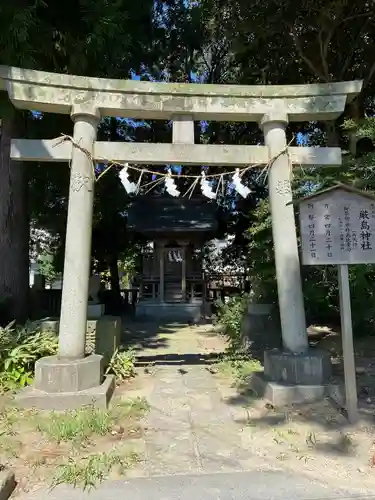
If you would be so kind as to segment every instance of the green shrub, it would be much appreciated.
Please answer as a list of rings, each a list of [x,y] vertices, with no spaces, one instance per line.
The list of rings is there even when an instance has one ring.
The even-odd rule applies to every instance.
[[[34,376],[34,366],[36,361],[42,357],[56,354],[58,347],[58,339],[57,335],[51,332],[42,332],[38,330],[32,329],[27,325],[21,328],[15,326],[13,322],[4,327],[0,327],[0,392],[5,392],[29,385],[32,381]],[[111,359],[106,373],[113,373],[117,380],[123,380],[135,376],[135,351],[130,349],[122,352],[116,350]]]
[[[135,376],[135,352],[133,349],[129,349],[120,352],[117,348],[110,361],[105,374],[111,373],[115,376],[117,381],[124,380]]]
[[[56,354],[58,345],[58,340],[56,335],[49,332],[42,332],[31,329],[27,326],[21,328],[15,327],[13,322],[4,327],[0,327],[0,390],[4,392],[28,385],[32,381],[34,372],[34,364],[40,357]]]
[[[246,313],[248,302],[248,295],[244,294],[240,296],[231,297],[226,303],[220,302],[217,305],[217,314],[216,312],[217,321],[221,328],[222,333],[226,336],[229,341],[229,350],[234,352],[242,350],[242,337],[241,333],[244,315]]]

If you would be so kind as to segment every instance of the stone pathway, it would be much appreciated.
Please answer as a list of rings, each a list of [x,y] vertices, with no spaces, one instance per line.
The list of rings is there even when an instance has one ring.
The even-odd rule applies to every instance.
[[[129,477],[156,477],[176,475],[194,475],[251,471],[288,471],[340,489],[347,474],[350,479],[350,485],[357,494],[367,494],[374,489],[373,469],[366,465],[369,444],[360,452],[358,457],[335,450],[337,439],[344,439],[346,434],[342,429],[330,428],[332,414],[336,422],[337,412],[330,406],[327,414],[326,401],[307,409],[299,417],[282,409],[278,412],[268,409],[263,400],[253,400],[249,407],[249,400],[238,387],[233,386],[230,380],[212,372],[212,357],[225,350],[225,341],[209,326],[192,326],[170,325],[160,329],[158,333],[154,330],[147,343],[139,347],[139,357],[140,363],[134,389],[125,393],[124,397],[145,396],[151,407],[144,424],[145,430],[143,439],[137,442],[144,460],[139,466],[129,471]],[[311,434],[318,439],[316,446],[310,449],[306,438]]]
[[[213,354],[222,352],[225,348],[224,340],[212,333],[212,327],[199,326],[174,329],[161,335],[165,341],[160,349],[144,349],[140,352],[143,366],[139,367],[137,385],[140,389],[127,392],[126,397],[142,396],[146,398],[151,407],[145,423],[144,452],[145,460],[140,467],[131,471],[131,476],[158,476],[176,474],[189,474],[242,471],[267,466],[259,456],[254,455],[243,443],[243,426],[235,421],[230,406],[224,402],[215,378],[210,371],[210,363],[206,360]]]
[[[250,409],[244,408],[237,388],[223,382],[212,370],[212,357],[225,350],[225,342],[208,326],[191,326],[169,325],[156,329],[150,325],[133,324],[133,333],[137,334],[129,343],[138,346],[138,375],[130,385],[124,385],[120,394],[124,398],[144,397],[150,405],[150,410],[143,423],[144,434],[128,443],[142,458],[142,462],[128,471],[126,480],[121,477],[110,477],[121,481],[106,481],[95,491],[88,494],[62,486],[50,491],[45,489],[27,495],[19,500],[62,500],[66,498],[77,500],[100,498],[134,498],[145,499],[150,497],[170,499],[197,498],[233,499],[286,498],[349,498],[350,494],[339,490],[346,484],[350,484],[353,494],[365,497],[372,491],[371,479],[358,481],[347,466],[337,469],[329,462],[320,460],[318,455],[311,461],[296,460],[281,461],[280,442],[277,425],[273,420],[259,421],[258,427],[249,426]],[[344,472],[349,473],[349,483],[345,483]]]

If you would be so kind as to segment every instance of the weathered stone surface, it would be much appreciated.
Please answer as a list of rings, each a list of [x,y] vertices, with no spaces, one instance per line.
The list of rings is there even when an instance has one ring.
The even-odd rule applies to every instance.
[[[258,351],[262,351],[266,348],[270,349],[282,346],[281,345],[280,322],[273,305],[269,304],[262,304],[250,303],[248,309],[247,314],[244,315],[241,328],[241,336],[244,347],[252,350],[253,352]]]
[[[285,131],[288,118],[287,114],[275,111],[268,116],[264,116],[262,123],[266,145],[269,147],[269,156],[275,158],[268,172],[269,196],[272,223],[272,227],[279,306],[283,343],[286,349],[296,353],[304,352],[308,346],[303,296],[298,247],[295,223],[294,210],[292,205],[291,172],[290,160],[286,153],[280,154],[287,146],[287,140]]]
[[[120,345],[121,329],[121,318],[116,316],[103,316],[96,320],[87,320],[86,347],[86,353],[91,353],[100,354],[103,358],[104,367],[107,366],[113,354]]]
[[[120,344],[121,330],[121,318],[116,316],[111,316],[107,315],[95,320],[87,320],[86,341],[86,354],[98,354],[102,356],[104,367],[106,367],[113,354]],[[59,333],[59,320],[52,318],[46,318],[37,322],[36,323],[42,331],[48,331],[57,334]]]
[[[185,144],[119,143],[114,143],[97,141],[94,146],[94,158],[99,161],[106,157],[114,161],[131,163],[160,165],[169,164],[199,165],[206,164],[213,165],[239,167],[250,164],[267,164],[270,160],[268,149],[264,146]],[[53,140],[13,139],[11,146],[11,158],[15,160],[30,161],[65,162],[70,161],[73,145],[69,142],[60,142]],[[293,163],[299,165],[341,165],[341,148],[288,147],[288,153]]]
[[[104,315],[105,308],[104,304],[95,304],[89,303],[87,307],[87,318],[90,320],[95,319],[93,320],[98,319]]]
[[[215,120],[226,121],[230,119],[238,121],[259,121],[263,115],[271,111],[274,105],[275,98],[248,97],[210,96],[196,96],[149,94],[132,94],[116,92],[104,92],[100,90],[94,92],[87,92],[87,99],[96,105],[103,116],[119,116],[124,118],[143,119],[173,119],[175,114],[192,114],[195,120]],[[72,104],[76,103],[79,92],[74,89],[63,89],[16,82],[11,87],[10,99],[17,108],[29,108],[30,95],[32,95],[32,102],[44,112],[61,113],[68,113]],[[285,110],[290,116],[291,121],[329,119],[335,119],[344,111],[346,100],[346,95],[318,96],[284,98],[276,99],[282,102]]]
[[[88,293],[91,263],[90,259],[95,177],[93,173],[92,161],[90,155],[93,151],[94,143],[96,139],[100,115],[95,108],[90,114],[81,114],[80,110],[73,106],[71,112],[74,122],[73,137],[85,151],[75,147],[72,152],[70,174],[68,213],[66,231],[64,266],[60,321],[59,344],[58,348],[60,356],[75,358],[85,356],[85,345]]]
[[[5,470],[0,471],[0,500],[8,500],[16,486],[15,476],[14,472],[8,469],[3,469]]]
[[[90,276],[88,287],[89,301],[93,304],[98,304],[100,303],[98,295],[100,291],[101,287],[101,279],[100,275],[96,274]]]
[[[319,84],[287,85],[240,85],[206,84],[166,83],[156,83],[148,81],[143,81],[112,79],[89,77],[67,74],[61,74],[8,66],[0,66],[0,89],[7,90],[7,81],[22,82],[31,82],[35,84],[68,88],[73,88],[81,92],[79,100],[83,100],[88,93],[95,90],[102,90],[108,92],[121,92],[133,94],[161,94],[210,96],[267,97],[301,97],[315,95],[336,95],[347,94],[350,102],[361,90],[363,81],[354,81]]]
[[[83,77],[36,71],[2,66],[0,70],[0,89],[7,90],[10,98],[16,107],[29,109],[31,104],[37,109],[44,112],[70,113],[72,105],[86,106],[93,102],[104,116],[119,116],[131,118],[156,119],[173,119],[175,114],[193,115],[195,120],[207,119],[246,121],[259,121],[263,115],[271,111],[276,104],[280,110],[282,106],[290,116],[290,120],[300,121],[305,120],[334,119],[344,110],[346,102],[352,99],[360,92],[362,85],[361,81],[326,84],[283,86],[242,86],[140,82]]]
[[[253,340],[253,336],[264,336],[265,332],[269,333],[268,332],[273,326],[273,306],[269,304],[258,304],[250,303],[248,307],[248,311],[243,318],[241,330],[241,334],[244,339],[248,338],[250,341]]]
[[[286,384],[270,381],[261,373],[257,373],[252,376],[250,383],[250,386],[254,391],[258,397],[262,397],[268,400],[275,406],[280,406],[318,401],[329,395],[332,387],[328,385],[319,384],[303,385],[293,384]]]
[[[115,378],[111,375],[107,375],[101,384],[86,390],[74,392],[62,392],[50,393],[39,390],[32,386],[27,387],[18,393],[15,398],[15,402],[18,407],[25,408],[34,408],[44,410],[50,410],[61,411],[78,409],[84,406],[93,406],[97,408],[106,408],[113,394],[115,387]]]
[[[279,383],[302,385],[318,385],[327,383],[331,375],[331,362],[329,354],[318,350],[310,350],[302,354],[295,354],[276,349],[269,351],[265,351],[264,358],[264,374],[268,380]]]
[[[38,360],[35,364],[35,376],[34,385],[35,389],[51,393],[65,393],[82,391],[102,385],[103,370],[102,357],[93,353],[85,358],[73,360],[67,359],[62,359],[57,356],[44,357]]]

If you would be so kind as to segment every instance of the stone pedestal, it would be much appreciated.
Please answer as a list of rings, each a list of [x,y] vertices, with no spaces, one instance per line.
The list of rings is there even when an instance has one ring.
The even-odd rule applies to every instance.
[[[255,374],[251,381],[252,388],[258,396],[267,399],[276,406],[309,402],[321,399],[328,395],[332,389],[329,385],[329,381],[331,376],[331,362],[330,357],[327,353],[317,350],[312,349],[302,354],[294,354],[277,349],[266,351],[264,357],[264,373]]]
[[[91,320],[92,319],[98,319],[103,316],[105,311],[105,307],[104,304],[99,304],[101,303],[96,304],[92,303],[88,303],[87,310],[87,319]]]
[[[281,383],[301,385],[318,385],[326,383],[331,376],[331,365],[330,356],[326,353],[318,350],[312,349],[303,354],[295,354],[282,351],[278,349],[264,352],[264,375],[270,380]]]
[[[107,315],[97,319],[87,319],[85,350],[85,354],[100,354],[103,358],[104,369],[106,368],[113,354],[120,344],[121,330],[121,318],[116,316],[111,316]],[[44,332],[50,332],[58,335],[60,322],[58,318],[46,318],[35,323],[35,326]]]
[[[247,313],[243,317],[241,328],[241,338],[243,347],[255,351],[262,351],[266,347],[268,349],[275,348],[280,346],[280,326],[275,316],[274,306],[271,304],[260,304],[251,302],[248,305]]]
[[[39,274],[34,274],[34,281],[32,287],[35,290],[44,290],[45,288],[45,281],[46,281],[44,276]]]
[[[86,354],[92,354],[90,353],[100,354],[103,358],[103,363],[105,368],[107,367],[112,356],[120,344],[121,336],[121,318],[116,316],[103,316],[96,320],[87,320],[86,347]]]
[[[93,354],[78,360],[66,359],[53,356],[42,358],[35,363],[35,378],[33,386],[26,388],[16,395],[15,401],[17,405],[23,407],[52,410],[71,410],[87,405],[92,405],[99,408],[106,408],[115,388],[115,381],[112,375],[103,377],[103,365],[102,356]]]

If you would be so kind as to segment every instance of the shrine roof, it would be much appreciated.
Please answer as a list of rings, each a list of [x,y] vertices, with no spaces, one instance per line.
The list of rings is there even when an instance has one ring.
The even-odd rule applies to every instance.
[[[353,186],[349,185],[339,182],[332,186],[325,189],[320,190],[316,192],[301,198],[299,198],[288,203],[288,205],[298,205],[304,202],[315,199],[323,195],[337,191],[345,191],[349,193],[355,194],[369,199],[375,202],[375,195],[371,192],[361,190]]]
[[[184,232],[211,232],[216,231],[218,225],[217,216],[217,206],[215,202],[206,201],[206,198],[174,198],[170,196],[143,196],[136,199],[129,208],[128,217],[128,228],[139,233]]]

